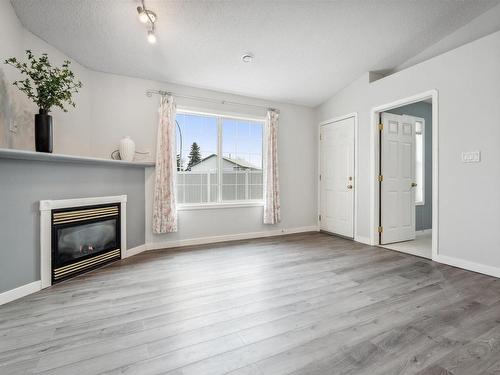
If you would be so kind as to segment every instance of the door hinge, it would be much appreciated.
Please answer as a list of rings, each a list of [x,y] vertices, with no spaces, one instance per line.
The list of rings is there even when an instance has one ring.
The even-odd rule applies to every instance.
[[[383,232],[383,228],[384,227],[380,226],[378,228],[378,233],[382,233]]]
[[[379,131],[382,131],[384,126],[383,127],[383,123],[380,123],[378,126]]]
[[[381,182],[383,181],[383,175],[379,175],[378,177],[378,181]]]
[[[321,220],[321,215],[322,214],[318,215],[318,218],[320,222]]]
[[[322,140],[322,136],[321,133],[319,137],[320,141]]]
[[[319,176],[319,180],[321,181],[322,177],[321,173]]]

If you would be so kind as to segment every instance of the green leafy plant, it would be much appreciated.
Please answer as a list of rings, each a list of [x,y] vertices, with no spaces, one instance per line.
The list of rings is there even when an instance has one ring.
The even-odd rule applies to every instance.
[[[75,107],[76,105],[72,98],[74,93],[78,93],[78,90],[82,87],[82,83],[76,79],[75,75],[69,68],[71,61],[65,60],[61,67],[53,67],[50,62],[46,53],[42,54],[41,57],[36,57],[30,50],[26,50],[27,62],[20,62],[15,57],[5,60],[5,64],[11,65],[19,70],[27,78],[12,83],[23,92],[43,111],[50,112],[51,108],[55,106],[67,112],[66,106],[69,105]]]

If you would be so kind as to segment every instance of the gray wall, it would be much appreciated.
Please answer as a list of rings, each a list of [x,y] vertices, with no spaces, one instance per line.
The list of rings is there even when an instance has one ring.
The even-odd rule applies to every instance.
[[[95,165],[85,165],[55,162],[47,162],[0,159],[0,293],[40,279],[40,259],[39,236],[40,215],[38,201],[46,199],[64,199],[127,194],[128,198],[127,207],[127,247],[131,248],[145,243],[145,183],[144,168]]]
[[[416,230],[432,229],[432,106],[430,103],[422,102],[412,104],[393,109],[387,112],[400,115],[407,115],[424,118],[425,122],[425,185],[424,189],[425,193],[425,205],[416,205]]]

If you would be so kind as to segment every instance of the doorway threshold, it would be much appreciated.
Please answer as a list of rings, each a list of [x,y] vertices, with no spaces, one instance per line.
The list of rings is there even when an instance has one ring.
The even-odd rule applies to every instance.
[[[421,257],[428,259],[432,259],[432,232],[427,230],[425,231],[417,231],[415,240],[401,242],[382,245],[378,245],[378,246],[386,249],[398,251],[404,253]]]

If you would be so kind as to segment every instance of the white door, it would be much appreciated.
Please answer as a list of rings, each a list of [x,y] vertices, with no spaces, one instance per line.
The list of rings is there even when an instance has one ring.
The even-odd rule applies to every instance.
[[[382,177],[381,188],[381,222],[382,230],[380,243],[385,244],[415,239],[415,125],[413,117],[382,113],[383,128],[381,138],[381,173]]]
[[[320,135],[320,229],[332,233],[352,238],[354,237],[354,140],[355,119],[353,117],[321,126]]]

